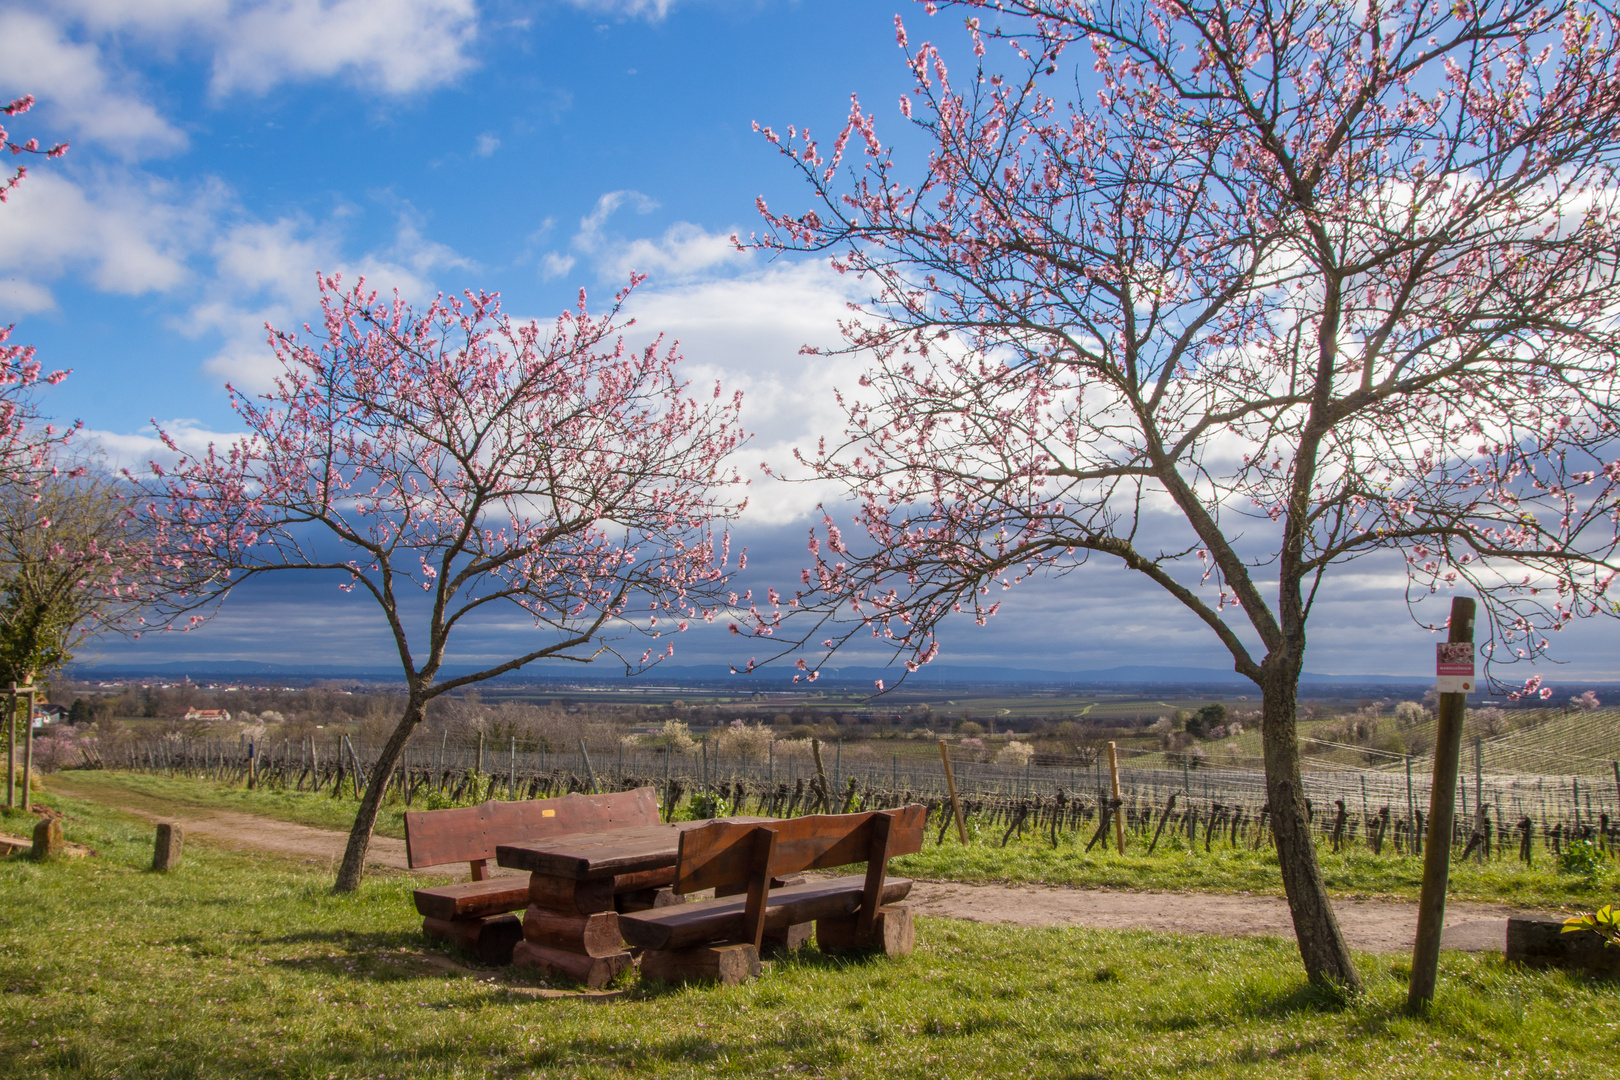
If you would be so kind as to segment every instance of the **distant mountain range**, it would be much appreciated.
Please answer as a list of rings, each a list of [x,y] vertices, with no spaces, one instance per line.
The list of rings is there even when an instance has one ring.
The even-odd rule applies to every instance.
[[[928,665],[909,677],[909,681],[933,684],[997,684],[1111,686],[1150,685],[1208,686],[1254,686],[1248,679],[1230,670],[1178,666],[1128,665],[1102,669],[1065,671],[977,665]],[[139,665],[99,664],[69,668],[69,677],[89,681],[146,677],[166,680],[277,679],[300,681],[329,679],[400,683],[399,671],[344,665],[289,665],[241,661],[199,661]],[[750,676],[732,675],[724,665],[656,668],[631,680],[604,667],[600,671],[564,673],[538,668],[503,677],[499,682],[586,685],[620,685],[634,683],[746,686],[759,690],[783,689],[791,677],[790,669],[760,669]],[[1314,687],[1420,686],[1433,682],[1430,676],[1369,674],[1351,675],[1307,672],[1301,682]],[[892,685],[904,673],[903,669],[829,665],[823,669],[820,684],[871,684],[879,678]],[[1620,684],[1563,678],[1561,685],[1611,686]],[[446,666],[446,675],[464,674],[470,667]]]

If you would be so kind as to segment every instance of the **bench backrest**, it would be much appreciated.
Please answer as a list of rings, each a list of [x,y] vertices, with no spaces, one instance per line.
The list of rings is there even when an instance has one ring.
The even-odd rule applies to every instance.
[[[868,866],[859,918],[862,931],[870,930],[880,900],[888,858],[922,850],[927,808],[918,803],[894,809],[842,815],[815,815],[762,823],[714,822],[681,834],[674,892],[684,893],[745,883],[749,886],[744,933],[758,947],[762,939],[766,906],[771,878],[863,862]]]
[[[405,818],[408,865],[413,869],[461,861],[472,863],[474,878],[481,878],[483,865],[494,857],[497,845],[551,837],[576,832],[659,824],[658,801],[654,788],[644,787],[635,790],[596,795],[574,793],[556,798],[512,802],[490,801],[471,807],[429,811],[406,811]]]

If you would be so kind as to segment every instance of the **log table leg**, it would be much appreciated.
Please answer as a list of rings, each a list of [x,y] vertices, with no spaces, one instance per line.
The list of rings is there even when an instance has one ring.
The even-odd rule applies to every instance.
[[[614,883],[612,879],[581,881],[534,873],[530,879],[530,904],[523,918],[523,940],[514,947],[513,964],[571,978],[593,989],[601,989],[633,964],[632,956],[624,947],[614,906]]]

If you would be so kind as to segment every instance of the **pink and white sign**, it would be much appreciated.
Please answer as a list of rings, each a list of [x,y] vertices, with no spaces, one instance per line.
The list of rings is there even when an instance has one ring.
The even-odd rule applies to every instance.
[[[1471,693],[1475,686],[1475,650],[1472,642],[1438,643],[1436,647],[1436,690],[1440,693]]]

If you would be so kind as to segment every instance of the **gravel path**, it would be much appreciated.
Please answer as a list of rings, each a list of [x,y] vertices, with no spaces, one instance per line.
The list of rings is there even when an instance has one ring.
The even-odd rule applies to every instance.
[[[917,914],[1032,927],[1063,926],[1245,936],[1292,937],[1292,928],[1285,901],[1277,897],[1230,894],[1140,892],[1041,885],[1009,885],[918,880],[909,899]],[[346,842],[346,834],[239,812],[190,807],[175,809],[156,799],[121,790],[112,800],[102,788],[78,788],[67,773],[51,777],[51,787],[113,806],[151,821],[172,821],[182,824],[189,839],[232,848],[287,854],[336,869]],[[1350,947],[1376,953],[1401,953],[1411,950],[1418,910],[1415,902],[1340,900],[1334,906]],[[1504,950],[1507,918],[1532,913],[1497,905],[1451,902],[1447,906],[1443,947],[1471,952]],[[368,865],[404,870],[407,866],[404,841],[377,835],[369,846]]]

